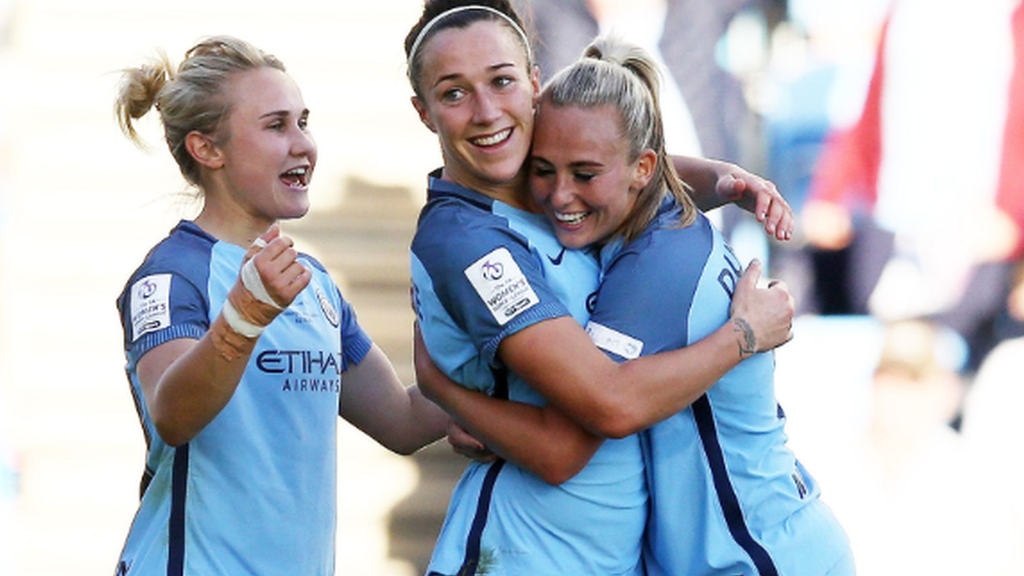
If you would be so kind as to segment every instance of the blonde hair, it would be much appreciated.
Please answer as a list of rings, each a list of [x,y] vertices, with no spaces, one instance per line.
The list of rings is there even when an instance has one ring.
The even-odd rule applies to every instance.
[[[142,140],[135,127],[135,122],[155,107],[159,113],[166,143],[184,178],[192,185],[200,188],[200,168],[185,147],[185,138],[192,130],[209,135],[216,134],[223,120],[231,109],[231,102],[224,97],[225,86],[229,78],[236,73],[267,67],[285,71],[285,67],[278,59],[239,39],[227,36],[214,36],[201,41],[187,51],[176,71],[164,53],[159,53],[157,58],[140,66],[124,70],[115,105],[115,114],[122,132],[136,144],[143,145]]]
[[[657,67],[653,59],[641,48],[612,37],[600,37],[587,47],[580,59],[558,73],[547,83],[542,92],[541,105],[590,108],[606,105],[614,106],[620,113],[622,136],[627,142],[629,149],[628,162],[634,162],[646,148],[654,151],[657,159],[652,179],[639,193],[631,213],[614,234],[623,237],[628,242],[638,237],[656,216],[664,198],[670,193],[682,210],[679,224],[686,226],[693,222],[697,209],[687,192],[688,188],[678,175],[665,149],[664,131],[659,102],[660,79]]]

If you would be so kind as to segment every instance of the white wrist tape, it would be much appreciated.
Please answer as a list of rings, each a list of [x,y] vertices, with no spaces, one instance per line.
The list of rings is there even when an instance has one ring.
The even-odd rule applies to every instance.
[[[283,309],[279,304],[274,301],[267,291],[255,266],[254,259],[249,259],[243,266],[240,274],[243,284],[253,295],[258,300],[279,310]]]
[[[247,338],[255,338],[261,335],[264,328],[256,325],[242,318],[229,300],[226,300],[222,309],[222,315],[229,326],[237,333]]]

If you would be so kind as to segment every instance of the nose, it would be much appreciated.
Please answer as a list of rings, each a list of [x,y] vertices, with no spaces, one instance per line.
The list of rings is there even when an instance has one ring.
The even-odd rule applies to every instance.
[[[571,204],[576,197],[574,189],[572,185],[572,178],[561,174],[556,174],[549,197],[549,201],[552,206],[557,209],[565,208]]]
[[[295,137],[293,140],[291,153],[296,156],[315,156],[317,148],[315,140],[307,128],[306,130],[298,130],[294,131]]]
[[[501,114],[501,109],[495,97],[485,90],[478,90],[474,101],[475,105],[474,108],[473,121],[478,124],[489,124],[494,122],[500,118]]]

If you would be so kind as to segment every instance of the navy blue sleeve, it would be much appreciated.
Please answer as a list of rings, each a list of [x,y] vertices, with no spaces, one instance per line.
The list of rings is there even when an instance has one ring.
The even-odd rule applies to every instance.
[[[342,370],[344,371],[348,366],[359,364],[372,348],[373,342],[369,335],[365,332],[357,322],[355,310],[350,303],[341,299],[341,331],[343,362]]]
[[[568,315],[568,311],[549,287],[537,255],[523,236],[508,227],[504,218],[481,211],[477,215],[456,205],[436,207],[422,218],[412,245],[413,259],[417,263],[413,272],[420,319],[436,317],[439,311],[424,311],[423,306],[440,306],[456,327],[467,334],[480,354],[492,361],[501,340],[509,335],[545,319]]]
[[[209,248],[196,239],[181,235],[173,235],[152,250],[142,265],[132,276],[118,301],[124,335],[125,350],[129,363],[133,364],[148,351],[168,341],[180,338],[200,339],[210,327],[209,299],[206,288],[209,277]]]
[[[343,372],[350,366],[359,364],[372,348],[373,342],[369,335],[359,325],[354,307],[347,301],[325,267],[316,258],[304,253],[301,256],[304,263],[313,268],[315,273],[312,282],[324,282],[324,288],[331,288],[326,292],[319,292],[319,294],[330,294],[334,300],[330,306],[321,306],[324,310],[331,309],[337,311],[337,318],[330,321],[340,329],[342,360],[341,372]]]
[[[649,231],[626,247],[607,266],[587,329],[595,343],[618,362],[681,347],[688,343],[689,325],[696,296],[712,247],[709,234],[702,234],[699,226],[694,225],[685,229],[665,228]]]

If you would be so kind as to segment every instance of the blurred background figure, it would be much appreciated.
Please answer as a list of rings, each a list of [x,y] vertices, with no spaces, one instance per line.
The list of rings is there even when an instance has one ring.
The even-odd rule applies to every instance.
[[[18,475],[17,458],[11,435],[9,416],[12,410],[10,395],[0,384],[0,574],[14,574],[14,536],[16,528],[18,488]],[[9,147],[12,140],[5,120],[6,114],[4,98],[0,98],[0,249],[4,238],[3,232],[9,213],[7,202],[7,193],[12,188],[9,176]],[[0,78],[4,78],[7,65],[7,55],[9,48],[9,31],[10,15],[14,7],[14,0],[0,0]],[[9,362],[5,348],[0,341],[0,375],[5,363]],[[3,254],[0,250],[0,276],[4,268]],[[4,318],[4,304],[0,301],[0,319]],[[0,294],[4,293],[0,286]]]
[[[711,2],[703,0],[528,0],[538,35],[538,61],[544,79],[575,60],[592,38],[599,34],[613,34],[642,47],[659,61],[666,81],[663,91],[663,103],[669,151],[673,154],[698,154],[742,164],[752,152],[752,118],[743,90],[742,79],[729,69],[728,56],[721,45],[731,26],[742,12],[757,13],[763,20],[762,30],[747,29],[746,42],[761,45],[754,49],[763,52],[767,35],[766,29],[774,27],[785,13],[784,0],[722,0]]]
[[[16,525],[18,480],[16,458],[5,434],[0,434],[0,574],[13,574],[14,568],[13,560],[14,552],[13,544]],[[6,411],[4,406],[0,403],[0,416]]]
[[[815,428],[793,428],[793,442],[803,454],[805,443],[810,450],[804,461],[826,489],[826,496],[850,535],[859,574],[874,576],[915,574],[944,575],[980,574],[993,575],[1021,574],[1024,537],[1019,519],[1005,511],[1006,493],[993,488],[992,478],[999,475],[948,423],[959,407],[964,385],[958,373],[966,357],[966,346],[954,331],[927,320],[910,319],[884,324],[865,318],[844,326],[854,339],[831,338],[839,346],[817,347],[814,342],[794,340],[792,349],[779,349],[780,367],[784,361],[791,371],[778,375],[788,387],[794,386],[795,357],[806,358],[815,353],[819,361],[833,364],[836,374],[848,369],[849,344],[861,338],[881,344],[857,355],[853,365],[862,367],[871,356],[874,370],[857,370],[852,378],[835,378],[848,388],[843,402],[829,406],[822,403],[790,402],[780,393],[785,408],[794,420],[806,416],[800,410],[818,410]],[[823,322],[798,325],[798,338],[820,333]],[[831,387],[832,382],[804,383],[800,387]],[[833,326],[843,320],[823,321]]]
[[[971,347],[965,372],[972,373],[990,349],[1002,338],[1021,332],[1021,322],[1007,322],[1005,305],[1009,271],[1024,249],[1024,164],[1020,160],[1024,151],[1024,14],[1017,0],[989,0],[969,5],[947,0],[895,0],[881,30],[873,71],[859,115],[853,123],[834,123],[813,173],[808,202],[802,207],[802,227],[808,241],[812,275],[808,303],[821,314],[870,314],[887,320],[925,315],[959,332]]]
[[[1024,380],[1021,375],[1024,364],[1024,336],[1004,340],[994,348],[981,365],[965,401],[961,431],[973,451],[993,466],[992,478],[1005,497],[1005,504],[1000,513],[1013,515],[1024,523],[1024,494],[1019,490],[1018,481],[1024,473],[1024,452],[1020,449],[1024,442],[1024,429],[1019,422],[1019,409],[1024,403]],[[1015,268],[1008,304],[1009,315],[1017,321],[1024,321],[1024,266]],[[1018,545],[1024,549],[1024,539]]]

